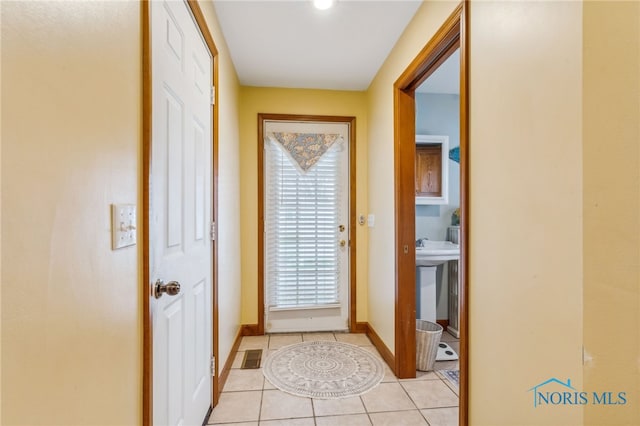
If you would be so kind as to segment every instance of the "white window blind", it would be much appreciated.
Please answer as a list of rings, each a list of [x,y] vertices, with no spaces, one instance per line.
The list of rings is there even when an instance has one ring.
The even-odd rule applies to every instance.
[[[341,198],[340,181],[340,155],[341,143],[337,143],[325,153],[315,166],[304,174],[294,165],[291,159],[277,142],[268,139],[265,143],[265,264],[268,296],[267,301],[270,310],[337,306],[340,302],[339,283],[340,259],[338,242]]]

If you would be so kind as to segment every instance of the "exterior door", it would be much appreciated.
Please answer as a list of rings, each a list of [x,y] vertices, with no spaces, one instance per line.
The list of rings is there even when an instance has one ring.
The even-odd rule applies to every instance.
[[[264,238],[265,328],[267,332],[345,330],[349,329],[349,234],[349,168],[350,124],[342,122],[301,122],[266,120],[263,129],[264,157]]]
[[[211,203],[212,181],[212,141],[211,100],[212,58],[186,3],[182,1],[151,1],[152,95],[152,130],[150,196],[150,275],[155,288],[151,306],[153,338],[153,417],[155,425],[201,425],[212,402],[212,372],[210,367],[212,352],[212,243],[209,232],[212,215]]]

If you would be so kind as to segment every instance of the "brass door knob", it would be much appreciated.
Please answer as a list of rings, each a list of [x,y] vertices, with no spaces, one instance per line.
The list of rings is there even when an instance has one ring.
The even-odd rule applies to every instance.
[[[343,247],[347,246],[346,245],[346,241],[345,240],[341,240],[340,242],[340,246]]]

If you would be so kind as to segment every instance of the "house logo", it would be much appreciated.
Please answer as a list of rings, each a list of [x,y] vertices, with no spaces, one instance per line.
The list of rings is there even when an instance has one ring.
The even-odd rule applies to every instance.
[[[577,391],[571,384],[571,380],[567,379],[566,383],[556,378],[551,378],[527,390],[530,392],[532,391],[534,396],[534,408],[540,405],[549,405],[547,404],[557,405],[561,404],[566,406],[566,401],[571,399],[570,398],[574,395],[582,393]],[[558,386],[548,386],[556,383]],[[548,388],[552,389],[553,391],[548,391]]]
[[[595,392],[580,391],[573,387],[569,378],[565,382],[553,377],[534,386],[526,392],[533,392],[533,404],[535,409],[540,406],[595,405],[625,405],[627,402],[626,392],[614,392],[610,391],[600,392]]]

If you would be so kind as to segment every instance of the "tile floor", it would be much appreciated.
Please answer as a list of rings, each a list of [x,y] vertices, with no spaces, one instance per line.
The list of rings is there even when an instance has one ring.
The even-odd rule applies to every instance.
[[[250,370],[239,369],[246,349],[263,349],[263,360],[272,352],[283,346],[303,341],[316,340],[337,340],[357,345],[379,356],[378,352],[365,334],[331,333],[299,333],[244,337],[242,341],[218,404],[210,415],[209,424],[218,424],[242,426],[264,426],[271,425],[294,426],[407,425],[458,426],[458,390],[438,370],[458,368],[458,361],[436,362],[435,372],[417,372],[417,379],[398,380],[385,364],[386,374],[381,384],[362,396],[336,400],[327,400],[297,397],[278,390],[265,379],[260,369]],[[459,351],[459,340],[445,332],[442,337],[454,350]]]

